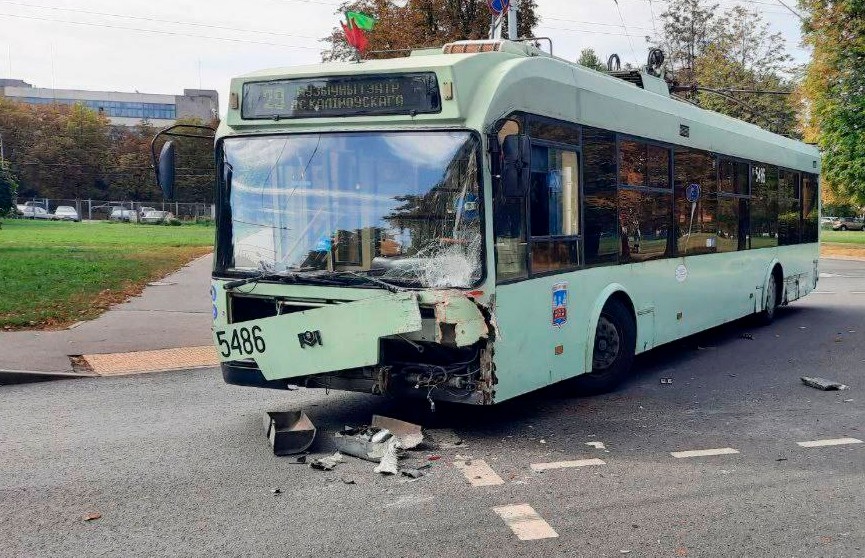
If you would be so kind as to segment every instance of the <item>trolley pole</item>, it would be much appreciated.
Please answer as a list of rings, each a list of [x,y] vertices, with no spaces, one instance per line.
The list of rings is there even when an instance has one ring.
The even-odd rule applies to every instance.
[[[519,0],[511,0],[510,3],[508,13],[508,40],[514,41],[518,39],[518,18]]]

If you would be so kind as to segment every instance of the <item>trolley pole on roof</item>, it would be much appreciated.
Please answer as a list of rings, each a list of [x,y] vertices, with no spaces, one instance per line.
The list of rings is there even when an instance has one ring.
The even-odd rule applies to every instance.
[[[508,12],[508,36],[509,40],[514,41],[518,39],[518,16],[519,0],[510,0]]]

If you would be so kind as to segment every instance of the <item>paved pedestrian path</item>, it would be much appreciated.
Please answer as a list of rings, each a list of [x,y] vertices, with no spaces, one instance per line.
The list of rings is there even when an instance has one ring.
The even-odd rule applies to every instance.
[[[209,255],[192,262],[176,272],[149,286],[137,297],[113,307],[97,319],[61,331],[34,331],[0,332],[0,383],[11,377],[33,373],[62,376],[79,374],[72,367],[69,355],[89,355],[138,352],[212,345],[210,333],[211,319],[211,305],[209,297],[209,280],[213,257]]]

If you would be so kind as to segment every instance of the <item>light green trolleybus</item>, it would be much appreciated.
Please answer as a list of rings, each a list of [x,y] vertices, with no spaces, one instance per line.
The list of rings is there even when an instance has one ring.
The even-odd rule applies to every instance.
[[[628,375],[635,354],[752,313],[771,321],[777,308],[814,290],[818,278],[819,156],[815,148],[671,98],[666,84],[651,67],[616,77],[579,66],[518,41],[461,41],[399,58],[306,66],[255,73],[232,80],[228,113],[216,133],[217,235],[212,287],[213,335],[226,383],[279,389],[297,385],[490,405],[567,379],[588,393],[609,390]],[[172,191],[174,147],[166,143],[159,162],[162,188]]]

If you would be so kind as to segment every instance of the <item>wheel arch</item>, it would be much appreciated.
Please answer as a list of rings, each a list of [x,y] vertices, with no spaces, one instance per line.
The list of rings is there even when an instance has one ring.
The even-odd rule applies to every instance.
[[[770,275],[775,274],[776,276],[776,301],[779,306],[783,304],[784,286],[783,266],[777,258],[774,258],[767,268],[766,272],[764,276],[761,291],[762,292],[760,304],[758,311],[762,310],[765,306],[766,302],[766,289]]]
[[[609,300],[614,299],[620,300],[630,312],[634,325],[637,334],[635,339],[639,339],[638,323],[636,317],[636,313],[632,298],[625,287],[618,283],[614,283],[607,286],[596,298],[591,312],[586,335],[587,342],[585,356],[585,370],[590,373],[592,369],[593,352],[596,330],[599,319],[603,309]]]

